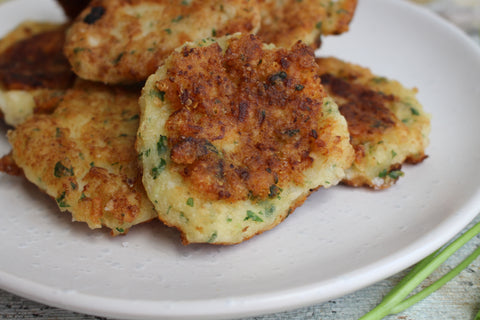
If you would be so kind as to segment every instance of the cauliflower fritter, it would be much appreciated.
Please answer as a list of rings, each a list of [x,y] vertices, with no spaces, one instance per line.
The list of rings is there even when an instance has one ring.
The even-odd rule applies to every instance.
[[[403,173],[401,169],[403,163],[419,163],[426,158],[425,150],[429,142],[428,136],[430,131],[430,117],[416,98],[417,89],[406,89],[399,82],[375,75],[368,69],[333,58],[316,58],[320,68],[322,83],[328,93],[337,103],[342,114],[346,118],[351,138],[351,142],[355,150],[355,160],[351,168],[346,171],[345,184],[356,186],[366,185],[375,189],[385,189],[394,184]]]
[[[288,48],[299,40],[311,46],[315,49],[319,47],[322,35],[328,35],[339,34],[347,31],[354,14],[358,0],[304,0],[300,1],[296,0],[258,0],[260,6],[261,18],[261,27],[258,34],[265,42]]]
[[[298,43],[290,50],[263,44],[255,35],[237,35],[205,40],[195,44],[189,43],[176,50],[147,82],[140,99],[141,117],[137,140],[137,149],[143,168],[143,182],[148,195],[155,206],[162,221],[179,229],[184,243],[205,242],[219,244],[235,244],[274,227],[282,221],[316,188],[333,186],[344,177],[344,169],[350,166],[353,160],[353,150],[350,144],[345,119],[341,116],[335,103],[327,97],[320,83],[319,72],[311,47]]]
[[[63,54],[63,46],[65,35],[66,25],[32,21],[27,21],[21,24],[0,40],[0,110],[7,124],[14,126],[22,122],[35,112],[40,113],[50,112],[57,106],[66,89],[73,84],[75,77],[66,58]]]
[[[73,89],[68,90],[63,100],[51,115],[35,115],[7,134],[13,148],[12,155],[15,162],[23,171],[26,178],[56,200],[61,211],[71,211],[73,220],[86,222],[90,228],[98,228],[103,225],[111,229],[113,234],[126,233],[131,226],[155,218],[156,214],[145,193],[138,168],[137,157],[134,146],[139,118],[138,98],[140,94],[140,89],[117,88],[80,81]]]
[[[220,36],[237,32],[253,33],[258,30],[260,22],[259,10],[256,2],[247,0],[228,0],[224,1],[214,0],[196,1],[174,0],[93,0],[85,10],[81,13],[68,31],[65,52],[75,73],[82,78],[107,83],[131,83],[145,80],[150,75],[155,72],[157,68],[173,50],[188,41],[193,41],[212,36]]]

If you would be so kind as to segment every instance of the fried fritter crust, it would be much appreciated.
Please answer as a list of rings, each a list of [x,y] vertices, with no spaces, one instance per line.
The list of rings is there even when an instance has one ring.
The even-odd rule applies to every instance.
[[[342,114],[346,118],[356,157],[352,167],[346,171],[346,176],[343,182],[348,185],[359,186],[365,185],[377,189],[385,189],[394,184],[403,173],[401,169],[403,163],[419,163],[426,158],[425,150],[429,141],[428,136],[430,129],[430,117],[416,98],[417,90],[404,88],[399,82],[375,75],[368,69],[333,58],[317,58],[321,73],[322,83],[328,93],[337,103]]]
[[[278,46],[289,47],[299,40],[301,40],[315,49],[319,47],[322,35],[328,35],[339,34],[348,31],[349,25],[353,17],[357,4],[357,0],[340,0],[336,1],[330,0],[258,0],[261,11],[261,27],[258,34],[266,43],[273,43]]]
[[[66,25],[62,25],[31,21],[26,21],[4,37],[0,42],[0,109],[5,117],[5,121],[11,125],[17,125],[36,112],[48,112],[57,106],[66,89],[72,86],[75,76],[69,63],[63,54],[63,46],[65,35]]]
[[[188,41],[193,41],[212,36],[220,36],[237,32],[253,33],[257,31],[260,23],[259,9],[255,1],[243,0],[229,0],[223,1],[215,0],[195,1],[173,0],[94,0],[79,16],[68,33],[65,52],[74,70],[81,78],[109,83],[129,83],[146,80],[173,50]]]
[[[175,51],[161,68],[148,80],[141,97],[141,121],[137,142],[137,151],[141,154],[144,184],[150,198],[155,205],[161,220],[181,230],[184,243],[205,242],[220,244],[235,244],[274,227],[303,202],[313,189],[335,185],[344,175],[343,169],[350,166],[353,159],[353,151],[348,141],[348,134],[345,121],[334,102],[327,98],[320,83],[319,74],[311,48],[299,43],[290,50],[265,45],[253,35],[234,36],[187,45]]]
[[[64,99],[51,115],[35,115],[7,134],[13,149],[12,153],[14,161],[23,171],[27,179],[56,200],[60,210],[72,212],[73,220],[86,222],[90,228],[98,228],[103,225],[111,229],[113,234],[126,233],[131,226],[155,218],[156,214],[144,191],[141,181],[134,144],[138,124],[139,110],[137,101],[140,94],[140,89],[111,88],[98,84],[80,82],[65,95]]]

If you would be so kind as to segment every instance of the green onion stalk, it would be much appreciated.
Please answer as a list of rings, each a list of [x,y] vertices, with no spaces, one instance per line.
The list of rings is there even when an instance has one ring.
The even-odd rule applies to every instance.
[[[408,297],[414,289],[430,275],[443,263],[471,239],[480,233],[480,221],[449,244],[439,249],[422,260],[413,267],[407,274],[383,299],[380,304],[359,319],[360,320],[379,320],[391,314],[399,313],[420,301],[441,287],[456,276],[477,258],[480,254],[480,247],[476,248],[472,253],[454,268],[429,286],[415,294]],[[480,320],[480,312],[476,315],[475,320]]]

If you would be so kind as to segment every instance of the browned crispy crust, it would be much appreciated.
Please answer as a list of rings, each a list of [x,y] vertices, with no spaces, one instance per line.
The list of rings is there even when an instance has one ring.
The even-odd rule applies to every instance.
[[[65,89],[71,86],[75,77],[70,67],[69,63],[63,54],[63,46],[66,26],[62,26],[56,29],[36,34],[15,43],[0,53],[0,82],[5,89],[10,90],[56,89]]]
[[[366,141],[378,138],[386,129],[394,127],[398,120],[392,111],[384,105],[397,99],[391,94],[387,95],[376,92],[364,85],[355,84],[329,73],[325,73],[321,75],[322,83],[329,93],[340,101],[339,106],[340,111],[347,121],[350,134],[352,141],[359,142],[355,144],[358,145],[362,141]],[[358,150],[357,155],[365,152]]]
[[[233,0],[221,1],[215,0],[193,1],[186,4],[179,0],[93,0],[89,5],[77,18],[68,33],[65,51],[74,71],[82,78],[107,83],[131,83],[145,80],[151,74],[155,72],[157,68],[172,51],[186,42],[214,36],[220,36],[237,32],[251,33],[257,30],[260,23],[260,19],[256,2],[245,0]]]
[[[13,158],[11,153],[8,154],[0,158],[0,172],[3,172],[9,174],[9,175],[18,176],[22,175],[23,173],[22,169],[18,167]]]
[[[262,18],[262,24],[258,34],[266,43],[273,43],[278,46],[289,47],[299,40],[310,45],[314,48],[319,48],[322,35],[328,35],[339,34],[348,31],[349,25],[353,17],[357,4],[357,0],[341,0],[337,1],[327,0],[286,0],[282,1],[276,0],[259,0]]]
[[[174,111],[166,123],[171,147],[171,158],[180,174],[210,199],[244,200],[250,197],[262,199],[276,196],[284,184],[293,181],[302,185],[302,172],[312,165],[311,153],[321,151],[325,144],[321,133],[316,131],[325,93],[319,89],[316,66],[311,48],[299,43],[289,51],[282,49],[275,51],[264,51],[260,40],[253,36],[233,39],[224,56],[218,45],[212,45],[200,51],[187,47],[173,54],[173,64],[168,70],[167,79],[157,83],[157,87],[172,104]],[[233,153],[219,154],[211,142],[224,139],[237,146]],[[208,65],[209,75],[201,71]]]

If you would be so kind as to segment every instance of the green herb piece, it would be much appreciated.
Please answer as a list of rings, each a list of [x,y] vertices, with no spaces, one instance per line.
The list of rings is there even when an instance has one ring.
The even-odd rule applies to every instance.
[[[162,91],[156,89],[152,89],[151,91],[150,89],[150,95],[158,98],[162,101],[164,101],[165,93],[166,92]]]
[[[194,199],[190,197],[190,198],[187,199],[186,204],[191,207],[194,207]]]
[[[112,63],[114,66],[118,65],[118,64],[122,58],[125,53],[123,52],[119,54],[112,62]]]
[[[216,37],[217,34],[216,29],[212,29],[212,37]]]
[[[138,120],[139,118],[139,114],[137,114],[133,115],[130,119],[129,117],[129,121],[134,120]]]
[[[420,115],[419,111],[415,108],[411,107],[410,110],[413,115],[418,116]]]
[[[171,22],[176,23],[180,21],[184,18],[182,15],[180,15],[175,18],[171,20]]]
[[[295,90],[298,91],[300,91],[304,89],[304,86],[300,84],[298,84],[295,86]]]
[[[54,176],[58,178],[68,176],[73,176],[74,174],[74,172],[73,167],[68,168],[63,165],[59,160],[55,165],[54,170]]]
[[[298,134],[301,131],[298,129],[288,129],[284,132],[289,136],[292,137]]]
[[[392,159],[393,158],[398,154],[393,150],[391,150]]]
[[[408,298],[409,294],[430,275],[443,263],[469,241],[480,233],[480,222],[469,229],[463,234],[449,244],[439,249],[421,261],[385,296],[380,304],[358,320],[379,320],[390,314],[395,314],[403,311],[426,297],[441,287],[465,269],[480,255],[480,246],[454,268],[429,286]],[[479,313],[475,319],[480,316]]]
[[[383,83],[387,82],[387,78],[383,77],[375,77],[371,79],[372,82],[373,80],[373,82],[378,84],[379,83]]]
[[[116,230],[121,233],[124,233],[126,231],[124,229],[120,227],[116,227]]]
[[[393,179],[398,179],[399,177],[404,175],[404,173],[402,171],[398,170],[394,170],[390,172],[389,171],[388,176]]]
[[[207,241],[209,243],[213,243],[216,239],[218,235],[216,231],[212,233],[210,237]]]
[[[71,206],[66,203],[66,191],[63,191],[60,195],[60,196],[56,198],[56,201],[59,207],[64,208],[69,207]]]
[[[263,222],[263,219],[262,219],[254,212],[250,210],[247,210],[247,215],[244,219],[244,221],[249,220],[251,220],[257,222]]]
[[[157,179],[161,172],[165,169],[166,163],[165,159],[161,158],[160,161],[160,162],[157,167],[152,168],[151,173],[153,177],[153,179]]]
[[[282,189],[277,186],[278,185],[274,185],[276,184],[270,186],[269,191],[270,191],[268,196],[270,197],[268,198],[273,198],[279,196],[282,191]]]
[[[322,28],[322,21],[320,21],[316,23],[315,27],[316,29],[321,30]]]
[[[379,174],[378,177],[383,178],[385,178],[387,176],[388,172],[388,171],[387,169],[383,169]]]
[[[164,29],[165,32],[170,35],[171,33],[172,35],[172,30],[169,28]]]
[[[74,54],[77,54],[85,50],[86,49],[81,47],[77,47],[73,49]]]
[[[159,139],[157,143],[157,151],[158,155],[162,155],[166,153],[168,151],[168,147],[167,142],[168,144],[168,139],[166,136],[160,135]]]

